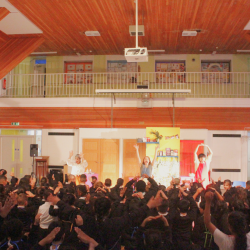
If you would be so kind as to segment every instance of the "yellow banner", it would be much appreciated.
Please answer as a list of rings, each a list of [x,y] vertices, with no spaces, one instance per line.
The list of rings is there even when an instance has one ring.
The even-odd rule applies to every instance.
[[[23,168],[20,168],[20,175],[23,174]]]
[[[12,143],[12,161],[15,161],[15,141],[13,138]]]
[[[23,140],[20,140],[20,162],[23,162]]]

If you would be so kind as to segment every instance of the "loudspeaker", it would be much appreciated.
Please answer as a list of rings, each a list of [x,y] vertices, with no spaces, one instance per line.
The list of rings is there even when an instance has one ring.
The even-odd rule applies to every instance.
[[[37,157],[38,155],[38,144],[30,144],[30,157],[34,157],[33,156]]]

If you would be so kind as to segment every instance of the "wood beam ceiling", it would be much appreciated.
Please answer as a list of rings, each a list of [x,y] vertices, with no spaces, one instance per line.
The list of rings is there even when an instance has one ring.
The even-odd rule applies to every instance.
[[[0,7],[0,21],[10,13],[9,10],[4,7]]]
[[[244,27],[249,22],[250,4],[250,0],[225,0],[221,1],[209,0],[204,1],[184,0],[169,1],[163,0],[139,0],[139,24],[145,25],[145,37],[139,37],[139,46],[144,46],[150,49],[165,49],[166,54],[173,53],[200,53],[201,48],[203,53],[211,53],[215,50],[219,53],[236,53],[236,49],[250,49],[250,43],[245,37]],[[124,48],[135,47],[135,37],[131,37],[129,33],[129,25],[135,25],[135,5],[133,0],[111,0],[107,1],[93,0],[70,1],[66,0],[62,1],[40,0],[8,0],[38,27],[43,31],[46,41],[37,49],[40,51],[57,51],[59,55],[71,55],[78,51],[83,55],[90,54],[90,50],[95,54],[103,55],[116,54],[123,54]],[[182,37],[182,30],[196,30],[200,30],[196,37]],[[97,30],[101,33],[101,37],[85,37],[84,32],[88,30]]]
[[[59,128],[69,129],[70,128],[111,128],[111,112],[110,108],[0,108],[0,128],[28,129]],[[198,129],[221,130],[244,130],[250,127],[250,108],[176,108],[175,111],[176,126],[184,129]],[[155,108],[149,109],[127,108],[114,108],[114,115],[113,122],[114,128],[141,128],[158,126],[171,127],[173,123],[172,118],[172,113],[173,109],[170,107],[168,108]],[[11,122],[19,122],[21,126],[15,127],[11,126]]]
[[[9,72],[21,62],[31,53],[39,46],[44,42],[44,38],[43,37],[39,37],[35,36],[37,37],[21,38],[13,38],[9,39],[0,45],[0,66],[1,64],[0,73],[0,79],[2,79]]]

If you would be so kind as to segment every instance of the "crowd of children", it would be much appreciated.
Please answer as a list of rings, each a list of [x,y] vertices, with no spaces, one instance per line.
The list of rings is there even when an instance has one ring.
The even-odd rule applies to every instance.
[[[43,249],[61,250],[99,249],[115,250],[124,248],[129,250],[138,249],[174,249],[178,250],[205,249],[228,249],[240,250],[250,249],[250,235],[249,230],[250,218],[249,214],[250,194],[250,181],[246,183],[246,189],[239,187],[233,187],[230,180],[214,182],[204,189],[201,183],[196,182],[186,183],[180,183],[180,178],[173,179],[169,187],[157,184],[154,179],[144,175],[144,180],[135,177],[127,183],[123,183],[123,179],[119,178],[114,188],[109,178],[103,183],[92,177],[92,187],[85,185],[87,178],[83,173],[80,177],[80,185],[75,185],[75,176],[69,175],[66,184],[55,180],[54,175],[50,180],[44,177],[40,181],[38,186],[36,179],[29,176],[25,176],[19,180],[12,175],[11,181],[7,182],[7,172],[0,169],[0,249],[38,250]],[[225,193],[221,194],[221,184],[224,184]]]

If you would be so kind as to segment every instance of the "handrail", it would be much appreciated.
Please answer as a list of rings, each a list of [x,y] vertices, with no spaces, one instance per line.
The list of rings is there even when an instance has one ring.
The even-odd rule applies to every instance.
[[[1,89],[0,93],[1,97],[24,97],[26,98],[45,97],[103,97],[110,96],[110,94],[104,93],[96,94],[95,89],[136,89],[138,85],[145,85],[150,89],[191,89],[191,94],[180,93],[175,97],[199,98],[203,97],[216,98],[250,98],[250,72],[89,72],[83,73],[57,73],[35,74],[8,74],[6,77],[6,89]],[[140,94],[120,93],[117,97],[138,97]],[[162,93],[152,94],[154,98],[164,97],[167,95]]]

